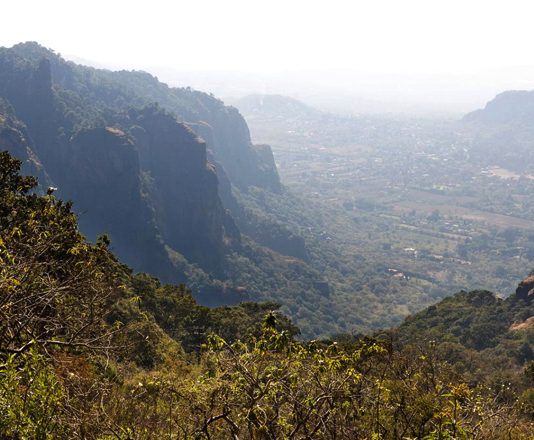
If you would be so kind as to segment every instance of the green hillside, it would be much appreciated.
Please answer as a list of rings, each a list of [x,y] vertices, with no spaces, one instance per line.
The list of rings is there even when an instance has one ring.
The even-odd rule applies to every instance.
[[[5,439],[230,439],[320,438],[325,439],[461,439],[531,439],[534,408],[530,319],[533,279],[524,280],[514,298],[502,302],[486,292],[461,293],[412,318],[392,333],[401,335],[354,339],[340,336],[337,342],[295,342],[296,328],[270,304],[251,304],[215,309],[198,306],[185,286],[163,285],[149,275],[134,274],[108,251],[109,239],[102,235],[93,246],[80,233],[70,204],[57,200],[51,188],[42,197],[31,192],[36,180],[19,175],[20,163],[4,152],[0,154],[0,294],[0,436]],[[473,378],[472,367],[446,353],[442,341],[424,341],[435,336],[432,329],[447,325],[443,339],[456,344],[456,352],[478,363],[487,348],[503,347],[513,331],[519,333],[511,339],[520,351],[503,350],[500,359],[508,361],[509,368]],[[491,323],[486,339],[472,338]]]

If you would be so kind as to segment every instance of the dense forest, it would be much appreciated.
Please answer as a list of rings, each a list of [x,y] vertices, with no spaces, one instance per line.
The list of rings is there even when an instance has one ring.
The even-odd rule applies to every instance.
[[[462,292],[410,318],[397,329],[365,337],[340,335],[333,340],[298,342],[298,329],[277,310],[277,304],[244,303],[237,306],[208,309],[196,303],[187,287],[163,284],[149,275],[135,274],[109,251],[110,239],[102,234],[94,244],[88,243],[80,232],[71,204],[54,197],[54,187],[41,196],[32,191],[37,180],[20,175],[20,162],[5,152],[0,154],[0,314],[0,437],[7,439],[157,439],[278,439],[282,438],[369,439],[490,439],[532,439],[534,416],[534,367],[532,311],[534,276],[522,281],[514,295],[504,301],[485,291]]]

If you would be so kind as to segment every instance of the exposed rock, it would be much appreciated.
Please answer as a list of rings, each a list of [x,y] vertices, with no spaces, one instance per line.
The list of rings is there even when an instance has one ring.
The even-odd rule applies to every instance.
[[[532,316],[521,322],[515,322],[510,326],[510,330],[513,331],[523,330],[534,327],[534,316]]]
[[[64,178],[59,194],[74,201],[74,209],[79,213],[81,230],[92,240],[104,232],[110,236],[114,252],[129,265],[135,269],[157,274],[165,281],[184,281],[184,275],[175,269],[170,262],[149,208],[141,195],[141,185],[138,154],[133,141],[120,130],[108,127],[81,130],[69,143],[69,154],[63,165],[70,171]]]
[[[74,201],[74,210],[79,213],[81,230],[92,239],[104,232],[110,235],[112,248],[119,258],[137,271],[150,272],[165,282],[186,282],[195,290],[196,296],[205,295],[206,302],[221,303],[245,300],[251,297],[246,291],[234,290],[227,278],[232,275],[232,257],[226,258],[227,254],[245,252],[239,230],[229,212],[244,218],[243,209],[232,193],[237,187],[242,194],[254,186],[272,192],[280,191],[281,187],[271,150],[268,146],[252,146],[248,127],[236,108],[228,107],[212,96],[189,89],[170,88],[146,72],[114,72],[76,65],[35,43],[24,43],[10,49],[0,48],[0,98],[26,126],[25,131],[18,130],[19,141],[9,143],[13,132],[0,133],[0,140],[6,148],[27,162],[37,164],[50,178],[53,187],[58,187],[57,196]],[[270,224],[260,232],[264,243],[280,252],[306,259],[307,255],[303,240],[280,225]],[[261,259],[256,259],[249,264],[261,264]],[[185,120],[194,131],[184,125]]]
[[[215,170],[207,161],[206,144],[185,125],[177,122],[173,116],[154,107],[150,107],[140,111],[130,111],[130,118],[134,125],[132,132],[136,137],[142,170],[148,173],[151,179],[150,198],[155,214],[156,223],[164,241],[189,259],[213,270],[220,264],[226,245],[239,241],[239,233],[223,207],[218,195],[218,184]]]
[[[262,158],[252,146],[250,135],[246,122],[236,108],[225,106],[223,102],[210,95],[187,88],[171,88],[146,72],[134,71],[119,71],[115,72],[78,65],[66,61],[58,55],[34,42],[17,44],[10,49],[4,49],[8,56],[18,58],[18,62],[25,64],[32,63],[34,69],[45,58],[47,64],[42,66],[42,72],[35,75],[44,84],[47,78],[46,71],[50,72],[52,83],[64,89],[84,96],[105,106],[116,106],[118,101],[133,103],[139,107],[157,102],[164,108],[172,112],[183,122],[191,123],[197,133],[204,138],[208,147],[212,150],[216,159],[225,169],[228,176],[234,185],[245,191],[250,186],[256,186],[275,191],[280,191],[280,182],[276,169],[262,162]],[[212,136],[205,136],[208,128],[213,132]],[[26,81],[32,81],[33,74]],[[2,91],[0,83],[0,96]],[[0,71],[2,67],[0,59]]]
[[[277,170],[271,147],[265,144],[260,145],[253,145],[253,149],[256,153],[259,159],[258,164],[258,169],[259,173],[257,177],[259,184],[258,186],[271,189],[271,191],[278,192],[282,191]]]
[[[7,116],[0,113],[0,151],[9,151],[10,154],[22,162],[22,174],[38,177],[39,188],[43,193],[45,188],[54,184],[46,172],[39,158],[35,152],[28,136],[24,128],[21,124]]]
[[[534,300],[534,276],[532,275],[525,279],[519,284],[515,294],[517,298],[522,299]]]
[[[214,166],[217,175],[218,183],[218,192],[224,207],[235,217],[241,215],[242,211],[232,191],[232,184],[224,168],[216,159],[213,153],[210,149],[207,149],[207,156],[208,162]],[[199,123],[188,123],[187,125],[205,141],[207,145],[214,145],[213,130],[207,123],[201,122]]]

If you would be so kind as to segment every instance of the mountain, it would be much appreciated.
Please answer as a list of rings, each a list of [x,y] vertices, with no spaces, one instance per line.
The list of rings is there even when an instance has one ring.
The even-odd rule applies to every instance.
[[[279,190],[280,184],[276,171],[262,162],[251,142],[247,126],[244,120],[235,108],[227,107],[219,100],[210,95],[187,88],[170,88],[148,73],[140,71],[112,71],[77,65],[66,61],[52,51],[44,48],[36,43],[23,43],[4,50],[3,56],[13,63],[36,65],[45,58],[50,67],[50,72],[43,66],[43,75],[49,75],[55,86],[68,93],[73,93],[83,97],[84,105],[90,103],[106,111],[123,109],[128,106],[139,107],[157,102],[162,107],[176,115],[183,122],[198,123],[208,147],[213,151],[215,157],[223,166],[234,184],[243,189],[252,185]]]
[[[337,330],[335,321],[326,322],[322,314],[330,308],[319,287],[325,278],[307,263],[309,256],[304,239],[280,220],[250,207],[245,201],[259,192],[285,198],[270,146],[252,144],[247,125],[237,109],[228,107],[212,96],[190,89],[171,88],[144,72],[111,71],[81,66],[64,60],[57,54],[33,42],[0,49],[0,146],[24,161],[23,171],[39,178],[42,193],[52,186],[57,197],[73,200],[83,233],[94,242],[103,232],[109,236],[114,252],[134,270],[151,273],[165,282],[187,283],[198,300],[207,305],[230,304],[252,299],[276,301],[288,307],[301,300],[303,333],[319,334]],[[323,312],[316,313],[318,301]]]
[[[26,125],[33,143],[33,154],[43,159],[42,163],[62,196],[73,199],[83,214],[81,218],[82,229],[93,239],[102,231],[107,231],[113,238],[118,253],[135,268],[147,269],[147,265],[130,257],[136,249],[142,249],[141,243],[131,242],[134,235],[156,238],[183,254],[190,260],[209,270],[216,270],[225,250],[239,243],[239,232],[219,199],[216,174],[229,176],[233,185],[244,190],[254,184],[278,192],[281,187],[269,146],[252,146],[246,123],[235,109],[227,107],[213,97],[187,89],[171,89],[146,73],[138,72],[113,72],[89,68],[66,62],[57,55],[32,42],[0,51],[0,93],[13,107],[15,113]],[[214,163],[207,162],[207,148],[213,153]],[[189,123],[187,127],[176,120],[175,115]],[[206,140],[199,140],[193,129]],[[158,245],[146,243],[150,248]]]
[[[137,113],[132,109],[124,114],[105,108],[53,83],[51,64],[48,58],[43,58],[36,64],[11,52],[0,54],[2,62],[0,94],[12,104],[14,114],[24,122],[31,145],[27,147],[43,166],[53,185],[58,187],[60,196],[74,200],[81,213],[81,227],[92,240],[105,231],[113,238],[115,250],[133,267],[157,273],[165,279],[169,279],[168,263],[161,265],[166,253],[163,243],[168,243],[191,260],[212,269],[223,248],[225,213],[217,193],[217,183],[214,169],[206,161],[206,145],[197,139],[193,132],[157,107],[145,107]],[[150,192],[151,197],[143,197],[145,192]],[[164,227],[173,225],[172,232]],[[155,199],[160,203],[154,207]]]
[[[467,122],[476,122],[486,124],[509,124],[507,123],[518,124],[531,123],[534,117],[534,91],[525,91],[515,90],[513,91],[507,91],[499,94],[482,109],[476,110],[465,115],[463,119]]]
[[[262,94],[251,94],[232,102],[242,113],[251,117],[256,113],[260,113],[263,117],[268,116],[280,118],[288,117],[293,118],[300,116],[304,117],[310,117],[314,115],[318,116],[320,112],[298,100],[284,95]]]
[[[461,122],[461,128],[471,140],[470,150],[474,159],[489,166],[499,166],[520,173],[532,174],[531,170],[534,165],[534,150],[531,145],[534,137],[534,91],[507,91],[498,95],[483,108],[467,114],[463,118]]]

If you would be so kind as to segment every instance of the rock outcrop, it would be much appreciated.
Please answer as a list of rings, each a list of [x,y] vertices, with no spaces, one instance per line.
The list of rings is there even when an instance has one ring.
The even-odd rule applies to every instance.
[[[292,295],[295,289],[314,293],[311,283],[316,274],[301,261],[290,261],[303,270],[296,276],[306,278],[306,282],[292,284],[295,276],[275,252],[268,251],[241,236],[238,220],[247,225],[253,238],[277,251],[306,261],[308,257],[303,239],[293,234],[280,224],[248,218],[241,201],[235,195],[255,195],[258,190],[272,195],[282,190],[270,146],[253,146],[247,124],[237,110],[210,95],[187,88],[170,88],[146,72],[111,71],[77,65],[34,43],[24,43],[10,49],[0,48],[0,115],[11,114],[20,121],[20,128],[10,126],[0,132],[0,146],[41,170],[41,181],[50,181],[57,189],[56,196],[74,201],[74,210],[79,214],[81,230],[92,240],[102,233],[110,235],[112,250],[135,271],[149,272],[165,282],[186,283],[204,303],[212,305],[253,299],[263,295],[283,294]],[[285,275],[271,284],[273,266]]]
[[[226,246],[239,243],[240,236],[231,219],[223,207],[218,194],[218,183],[215,169],[207,160],[206,144],[189,128],[183,124],[177,122],[173,116],[155,107],[149,107],[139,111],[130,111],[130,121],[133,125],[130,130],[134,136],[140,158],[141,169],[148,177],[147,189],[155,217],[156,223],[163,239],[169,246],[185,255],[188,259],[212,270],[216,270],[221,261]]]
[[[515,294],[516,298],[526,300],[532,301],[534,298],[534,274],[525,279],[519,284]]]
[[[35,151],[23,124],[5,113],[0,109],[0,151],[8,151],[16,158],[22,162],[22,168],[21,170],[23,174],[37,177],[38,179],[40,190],[44,192],[49,186],[53,186],[53,182],[48,175]]]
[[[217,177],[213,166],[207,162],[206,145],[188,128],[156,105],[137,110],[131,109],[126,114],[116,110],[102,108],[87,98],[53,85],[52,65],[58,71],[58,59],[32,62],[4,50],[0,55],[0,94],[3,98],[3,120],[7,120],[6,107],[22,118],[25,133],[5,123],[0,134],[0,145],[34,168],[26,171],[44,177],[59,188],[57,196],[75,201],[75,210],[79,213],[81,230],[91,239],[105,232],[111,237],[113,248],[120,258],[135,269],[154,273],[165,281],[182,282],[186,279],[181,271],[173,269],[167,248],[180,253],[204,269],[216,272],[226,250],[239,243],[239,231],[223,207],[219,197]]]
[[[171,88],[146,72],[132,71],[112,71],[87,67],[67,62],[58,55],[34,42],[15,45],[12,49],[4,49],[9,57],[14,57],[24,63],[32,63],[34,67],[45,59],[50,73],[51,82],[66,91],[77,93],[100,105],[115,108],[123,103],[140,107],[157,102],[164,108],[174,113],[181,122],[189,123],[200,129],[197,133],[203,138],[219,163],[224,167],[227,174],[233,184],[244,190],[251,186],[256,186],[278,192],[281,187],[277,171],[271,164],[266,164],[251,143],[249,130],[245,121],[236,108],[225,106],[223,102],[210,95],[187,88]],[[46,79],[46,75],[37,74],[38,78]],[[206,136],[208,130],[212,131],[212,135]],[[47,72],[47,67],[43,65],[43,72]]]

